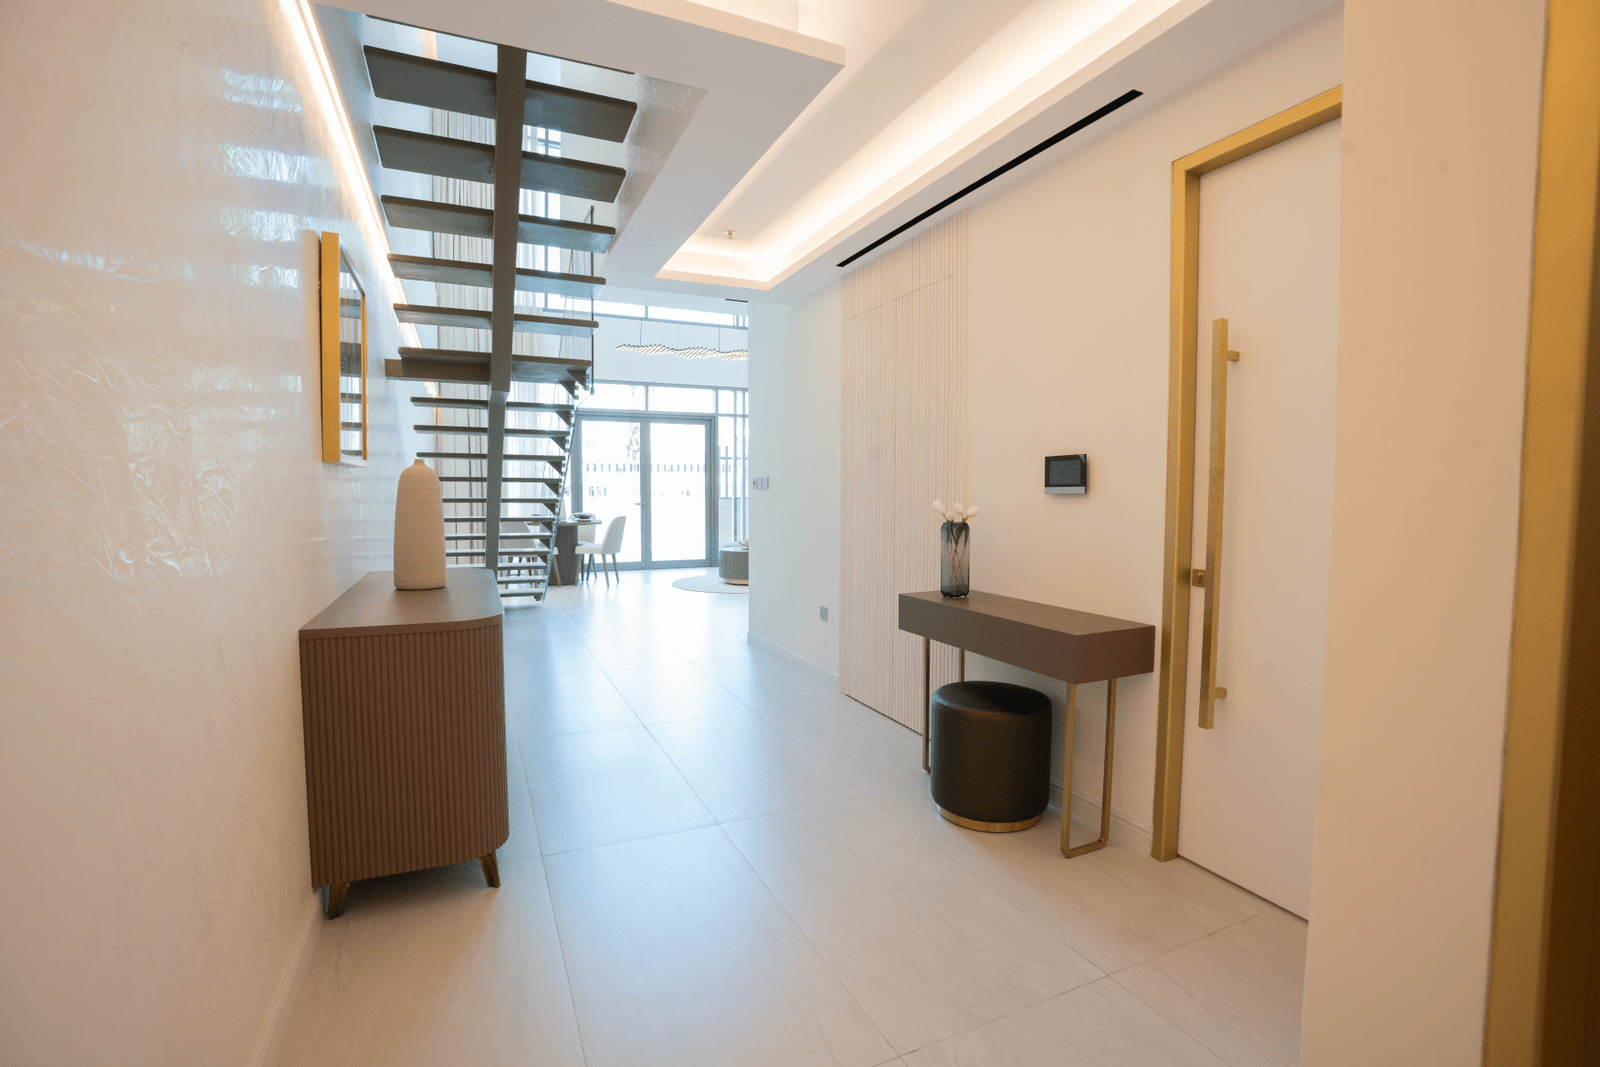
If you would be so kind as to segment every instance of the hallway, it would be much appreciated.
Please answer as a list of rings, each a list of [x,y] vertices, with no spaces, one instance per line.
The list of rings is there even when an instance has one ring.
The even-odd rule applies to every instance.
[[[512,834],[499,853],[502,889],[486,891],[476,862],[353,884],[346,915],[322,927],[278,1063],[284,1067],[587,1064],[591,1067],[794,1065],[1217,1065],[1246,1067],[1297,1063],[1306,923],[1182,860],[1162,865],[1122,843],[1068,862],[1059,855],[1054,811],[1029,832],[986,836],[939,819],[928,798],[916,735],[747,644],[748,598],[680,591],[669,584],[689,571],[629,571],[619,584],[554,588],[545,607],[508,609],[505,628]]]

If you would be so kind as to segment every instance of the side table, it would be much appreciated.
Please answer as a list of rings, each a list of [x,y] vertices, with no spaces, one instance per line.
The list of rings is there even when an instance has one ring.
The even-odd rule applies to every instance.
[[[1109,840],[1117,679],[1154,671],[1155,629],[1152,625],[976,591],[963,598],[945,598],[937,590],[899,595],[899,629],[923,636],[923,765],[928,770],[928,716],[931,667],[930,642],[934,640],[961,649],[962,677],[966,650],[1069,683],[1065,721],[1061,851],[1069,858],[1102,848]],[[1077,685],[1097,681],[1108,682],[1107,715],[1099,840],[1074,848],[1069,845]]]

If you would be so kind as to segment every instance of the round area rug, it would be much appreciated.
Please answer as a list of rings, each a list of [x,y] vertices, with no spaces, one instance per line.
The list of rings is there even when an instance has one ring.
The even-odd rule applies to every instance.
[[[680,579],[671,583],[674,588],[710,593],[748,594],[748,585],[730,585],[716,575],[698,575]]]

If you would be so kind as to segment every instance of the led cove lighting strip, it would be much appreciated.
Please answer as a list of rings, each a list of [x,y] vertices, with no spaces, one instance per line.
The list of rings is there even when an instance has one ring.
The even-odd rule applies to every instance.
[[[389,265],[388,256],[391,250],[384,225],[377,209],[377,201],[360,158],[351,126],[324,45],[308,0],[279,0],[305,64],[311,72],[317,95],[332,130],[347,183],[366,194],[356,196],[363,208],[358,223],[366,235],[374,255],[373,270],[387,281],[393,304],[408,303],[405,292]],[[407,323],[400,327],[412,347],[421,345],[414,325]]]

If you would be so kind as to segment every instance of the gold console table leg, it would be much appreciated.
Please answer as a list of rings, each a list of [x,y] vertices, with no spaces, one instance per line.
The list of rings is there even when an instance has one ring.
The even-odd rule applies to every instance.
[[[931,772],[929,752],[931,703],[931,638],[923,637],[923,667],[922,706],[923,717],[922,742],[922,764],[925,772]]]
[[[1100,834],[1097,840],[1074,848],[1070,846],[1074,741],[1076,712],[1076,684],[1068,684],[1064,756],[1062,817],[1060,833],[1060,849],[1063,855],[1070,858],[1101,849],[1108,843],[1111,805],[1117,678],[1108,679],[1107,710]]]

